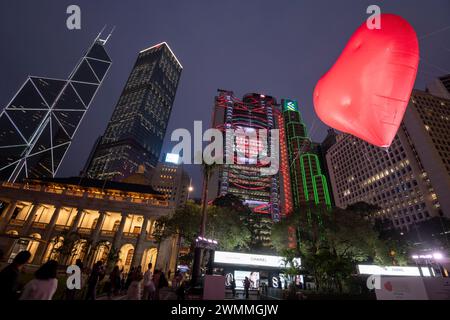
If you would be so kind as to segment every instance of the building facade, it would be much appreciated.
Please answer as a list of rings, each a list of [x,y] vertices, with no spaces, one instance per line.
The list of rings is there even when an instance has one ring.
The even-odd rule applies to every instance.
[[[159,162],[155,169],[153,171],[151,183],[152,186],[155,190],[168,196],[168,201],[176,208],[180,208],[184,206],[188,200],[191,181],[189,175],[186,173],[181,164],[177,164],[165,162]]]
[[[396,137],[388,150],[378,148],[352,136],[345,134],[338,134],[336,144],[331,147],[326,156],[330,173],[334,198],[337,206],[344,208],[351,204],[361,201],[377,205],[381,208],[375,215],[380,218],[390,220],[395,228],[408,230],[413,225],[431,217],[440,216],[450,217],[450,100],[441,98],[422,91],[414,90],[403,121]]]
[[[106,40],[102,40],[99,35],[84,55],[67,80],[38,77],[29,77],[18,92],[0,115],[0,181],[21,181],[26,178],[51,177],[55,176],[77,130],[93,99],[101,85],[112,63],[105,49]]]
[[[283,121],[284,123],[286,144],[288,151],[288,164],[293,207],[297,208],[309,202],[313,202],[318,205],[319,204],[331,205],[331,201],[328,189],[328,183],[326,177],[322,172],[319,154],[315,151],[300,113],[298,102],[294,100],[282,100]]]
[[[427,87],[427,92],[428,92],[433,95],[443,98],[448,99],[450,99],[450,74],[443,76],[436,79],[430,83]]]
[[[254,213],[265,215],[275,221],[280,220],[280,174],[262,176],[259,170],[266,165],[260,163],[260,158],[252,160],[250,154],[254,154],[260,146],[252,145],[253,141],[245,137],[225,137],[224,146],[224,154],[234,159],[234,164],[225,164],[220,166],[219,171],[214,177],[212,185],[218,189],[211,193],[214,197],[232,194],[239,197],[251,208]],[[240,130],[249,135],[259,130],[267,130],[267,141],[268,153],[278,157],[279,150],[270,150],[270,130],[277,129],[276,117],[277,107],[276,100],[272,97],[259,94],[246,94],[242,100],[235,97],[234,92],[219,90],[215,100],[213,119],[213,127],[221,130],[225,133],[227,129]],[[237,139],[245,139],[245,141],[237,141]],[[226,139],[235,139],[227,142]]]
[[[19,251],[28,250],[32,253],[31,264],[39,265],[50,259],[56,259],[62,264],[72,264],[80,258],[89,269],[96,261],[112,262],[127,270],[132,266],[142,265],[144,271],[151,261],[156,268],[174,271],[176,258],[176,241],[170,238],[158,245],[152,235],[157,218],[173,213],[165,196],[144,185],[75,178],[52,179],[29,180],[25,183],[3,183],[0,187],[1,214],[0,219],[0,247],[5,254],[6,260],[11,260]]]
[[[188,200],[191,181],[189,176],[184,169],[182,164],[171,163],[172,162],[165,162],[159,162],[156,167],[147,172],[143,166],[140,166],[137,172],[124,179],[123,182],[141,184],[151,186],[156,191],[166,196],[170,207],[175,209],[183,207]]]
[[[137,171],[139,166],[143,165],[147,168],[151,168],[157,165],[182,70],[182,66],[166,42],[162,43],[141,51],[133,68],[110,121],[104,134],[94,153],[87,172],[88,177],[105,180],[113,180],[118,181]]]

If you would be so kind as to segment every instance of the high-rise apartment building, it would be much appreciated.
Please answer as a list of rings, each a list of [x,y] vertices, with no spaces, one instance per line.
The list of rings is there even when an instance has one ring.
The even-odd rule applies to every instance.
[[[140,52],[116,107],[105,133],[95,151],[87,172],[87,176],[94,178],[106,180],[121,180],[136,171],[141,164],[148,169],[156,167],[158,161],[182,70],[182,66],[166,42],[162,43]]]
[[[27,178],[55,177],[55,176],[76,132],[94,97],[101,85],[112,62],[105,49],[106,40],[101,39],[100,34],[86,52],[67,80],[39,77],[29,77],[0,116],[0,180],[5,180],[11,182],[20,181]]]
[[[377,205],[382,209],[375,215],[381,218],[390,219],[395,228],[408,229],[414,224],[435,216],[445,216],[450,217],[450,100],[438,97],[422,91],[414,90],[402,124],[391,147],[387,150],[376,147],[350,135],[344,134],[338,134],[336,144],[331,147],[326,156],[330,173],[334,198],[337,206],[344,208],[351,204],[361,201]]]

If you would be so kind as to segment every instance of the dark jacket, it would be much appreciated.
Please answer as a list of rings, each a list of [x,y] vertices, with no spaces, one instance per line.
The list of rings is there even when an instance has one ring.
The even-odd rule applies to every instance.
[[[18,281],[19,275],[19,270],[15,264],[11,264],[6,267],[0,272],[0,301],[7,300],[17,300],[19,297],[18,288],[19,290],[19,285]]]

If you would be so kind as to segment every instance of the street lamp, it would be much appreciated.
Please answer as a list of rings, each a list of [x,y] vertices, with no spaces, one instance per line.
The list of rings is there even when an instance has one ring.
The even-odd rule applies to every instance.
[[[191,191],[192,193],[194,190],[193,186],[192,185],[192,178],[190,178],[190,181],[188,189],[188,195],[187,200],[191,199],[190,198]]]

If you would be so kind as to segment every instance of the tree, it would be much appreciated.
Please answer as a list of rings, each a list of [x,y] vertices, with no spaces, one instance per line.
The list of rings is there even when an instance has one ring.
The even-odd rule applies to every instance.
[[[356,264],[362,262],[372,262],[380,264],[390,264],[390,246],[380,238],[369,218],[370,213],[368,207],[359,205],[345,209],[329,208],[325,206],[310,204],[306,204],[294,211],[287,219],[275,225],[272,234],[272,242],[279,252],[288,247],[302,258],[302,270],[304,274],[312,276],[318,289],[343,291],[344,284],[355,270]]]
[[[213,205],[208,207],[206,212],[208,217],[208,226],[205,237],[217,240],[219,243],[219,248],[223,250],[231,250],[248,247],[250,239],[250,233],[246,227],[242,224],[240,214],[234,210]],[[202,219],[201,207],[193,203],[187,203],[185,207],[178,209],[172,217],[163,217],[157,220],[154,235],[158,242],[166,238],[176,235],[183,237],[189,243],[193,243],[198,235],[198,228],[199,224]]]
[[[160,218],[156,221],[155,228],[153,235],[158,243],[165,239],[175,235],[182,237],[187,243],[193,243],[198,234],[201,217],[200,208],[198,205],[188,201],[185,206],[178,209],[175,212],[172,216],[165,216]]]
[[[251,209],[246,205],[240,197],[232,194],[227,194],[214,199],[213,205],[223,208],[227,208],[236,212],[242,223],[250,233],[250,240],[248,246],[252,252],[266,252],[270,250],[261,238],[261,234],[270,234],[273,222],[270,218],[260,214],[253,213]]]
[[[221,207],[211,206],[208,211],[208,218],[210,222],[206,234],[208,238],[214,239],[219,242],[219,248],[226,251],[248,249],[251,238],[251,233],[242,222],[240,214],[236,211]]]

